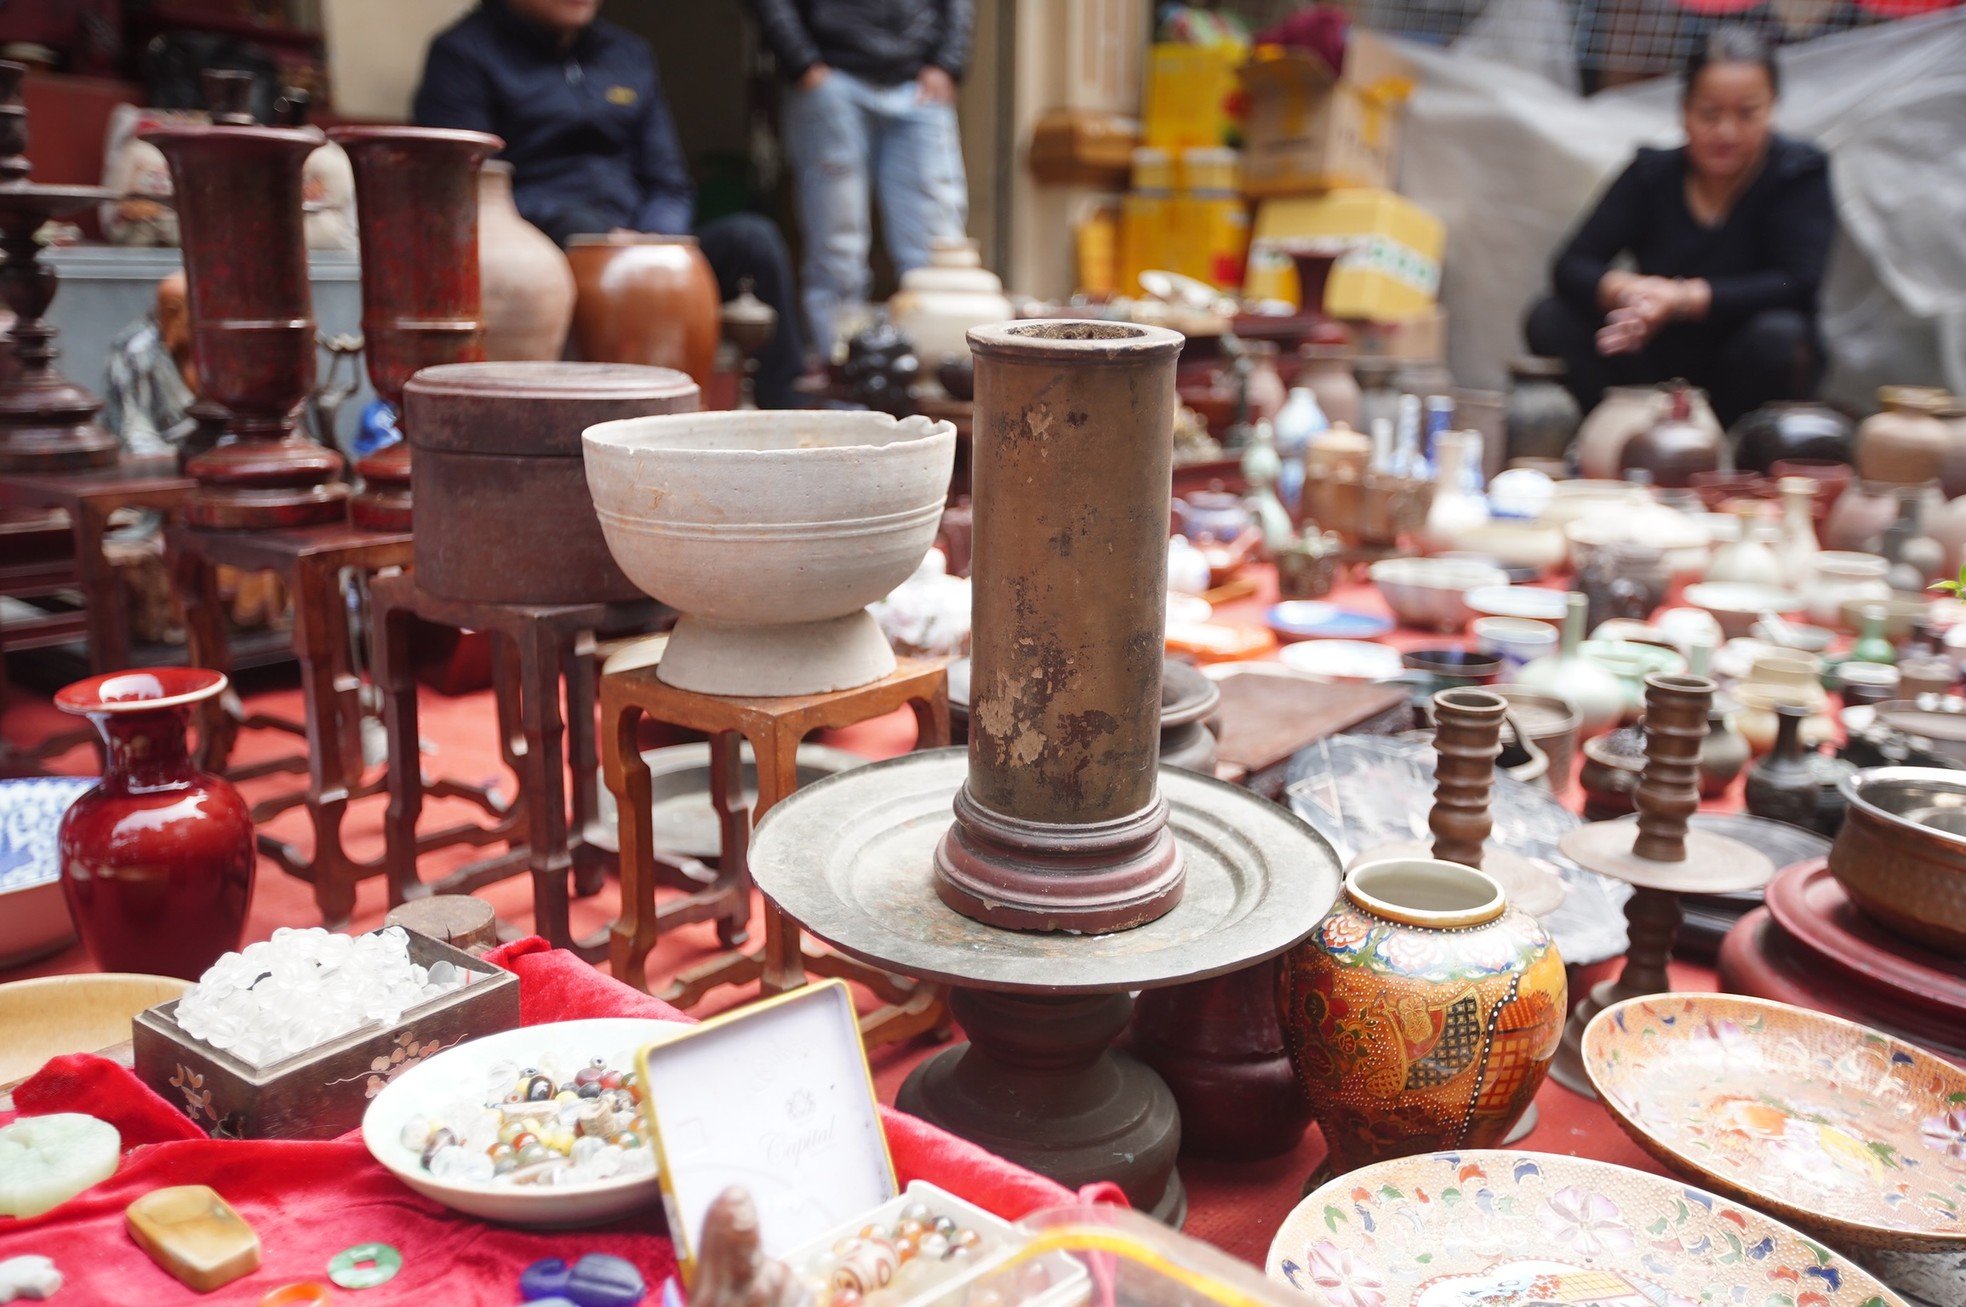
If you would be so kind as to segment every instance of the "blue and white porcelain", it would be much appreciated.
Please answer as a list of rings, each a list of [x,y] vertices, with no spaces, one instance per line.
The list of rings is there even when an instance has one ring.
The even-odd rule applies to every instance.
[[[1390,619],[1370,613],[1343,608],[1328,602],[1312,600],[1294,600],[1275,604],[1268,611],[1266,619],[1270,629],[1285,640],[1324,639],[1369,640],[1391,631],[1394,624]]]
[[[75,934],[60,888],[57,837],[60,820],[70,805],[97,783],[96,778],[42,777],[0,781],[0,968],[18,965],[65,946]]]

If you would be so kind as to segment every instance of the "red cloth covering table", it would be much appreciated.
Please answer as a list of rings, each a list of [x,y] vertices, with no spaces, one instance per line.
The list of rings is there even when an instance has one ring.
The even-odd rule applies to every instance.
[[[676,1264],[661,1209],[585,1231],[536,1231],[491,1225],[456,1213],[408,1189],[371,1158],[357,1131],[321,1142],[212,1140],[125,1069],[102,1058],[78,1055],[55,1059],[14,1093],[20,1115],[83,1111],[110,1121],[122,1132],[125,1157],[117,1175],[43,1216],[19,1221],[0,1218],[0,1259],[32,1253],[52,1257],[67,1282],[54,1301],[72,1307],[160,1307],[176,1303],[255,1304],[274,1287],[300,1280],[326,1281],[326,1263],[344,1248],[374,1240],[392,1244],[404,1254],[403,1270],[385,1285],[361,1292],[331,1290],[331,1300],[371,1307],[415,1303],[422,1307],[506,1307],[517,1302],[519,1272],[536,1259],[598,1251],[625,1257],[642,1269],[654,1303]],[[260,1270],[209,1294],[193,1293],[149,1260],[124,1232],[124,1207],[154,1187],[206,1183],[223,1196],[258,1233],[263,1254]],[[913,1118],[882,1109],[898,1181],[925,1179],[1009,1220],[1074,1200],[1072,1192]],[[693,1021],[535,937],[505,946],[488,956],[519,975],[523,1025],[612,1015]],[[1120,1201],[1116,1189],[1102,1184],[1081,1195],[1093,1201]]]

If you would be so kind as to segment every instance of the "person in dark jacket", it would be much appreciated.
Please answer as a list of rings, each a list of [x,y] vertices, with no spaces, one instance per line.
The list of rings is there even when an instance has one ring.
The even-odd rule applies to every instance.
[[[502,156],[514,167],[514,198],[522,215],[563,246],[573,236],[623,230],[667,234],[691,233],[695,193],[650,50],[642,39],[597,17],[600,0],[481,0],[480,6],[432,41],[413,106],[418,125],[495,132],[507,142]],[[793,385],[804,367],[804,353],[789,255],[778,229],[757,214],[735,214],[705,222],[694,232],[727,300],[736,296],[741,278],[752,278],[757,294],[778,311],[778,330],[759,358],[756,401],[764,408],[797,406]]]
[[[965,234],[968,195],[953,100],[970,51],[971,0],[752,0],[765,39],[793,88],[782,109],[785,144],[794,172],[804,244],[803,279],[808,326],[822,354],[835,344],[841,308],[867,300],[871,239],[870,191],[879,198],[886,248],[897,273],[904,274],[926,263],[932,241]]]
[[[1764,402],[1813,398],[1825,364],[1818,326],[1818,297],[1836,224],[1826,156],[1815,146],[1774,133],[1770,124],[1779,82],[1770,47],[1751,28],[1726,24],[1698,42],[1688,63],[1682,103],[1687,144],[1674,150],[1643,149],[1609,188],[1554,261],[1554,294],[1532,307],[1524,330],[1532,352],[1566,360],[1569,388],[1587,411],[1610,385],[1646,384],[1682,377],[1708,390],[1717,416],[1728,426]]]

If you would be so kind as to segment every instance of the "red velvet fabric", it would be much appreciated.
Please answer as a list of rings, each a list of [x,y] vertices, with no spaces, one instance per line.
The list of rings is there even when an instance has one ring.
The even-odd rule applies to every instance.
[[[123,1132],[125,1159],[117,1175],[45,1215],[25,1220],[0,1219],[0,1259],[31,1253],[52,1257],[67,1281],[57,1305],[255,1304],[272,1288],[298,1280],[326,1281],[327,1261],[345,1248],[374,1240],[393,1244],[404,1254],[404,1268],[389,1284],[359,1293],[335,1289],[332,1300],[358,1302],[364,1307],[417,1303],[421,1307],[508,1307],[518,1301],[518,1273],[538,1258],[604,1251],[637,1264],[654,1291],[676,1268],[660,1208],[604,1227],[569,1232],[538,1232],[489,1225],[457,1214],[408,1190],[370,1157],[357,1132],[324,1142],[212,1141],[125,1069],[98,1057],[57,1058],[14,1093],[19,1116],[71,1110],[102,1117]],[[205,1183],[221,1194],[259,1234],[262,1268],[208,1295],[194,1294],[158,1267],[127,1237],[122,1214],[129,1202],[159,1186]],[[923,1178],[1010,1220],[1073,1199],[1071,1192],[918,1120],[883,1109],[890,1149],[900,1183]],[[490,958],[519,975],[523,1024],[618,1015],[689,1021],[688,1017],[534,938],[501,948]],[[1093,1201],[1120,1201],[1112,1186],[1096,1186],[1081,1196]]]

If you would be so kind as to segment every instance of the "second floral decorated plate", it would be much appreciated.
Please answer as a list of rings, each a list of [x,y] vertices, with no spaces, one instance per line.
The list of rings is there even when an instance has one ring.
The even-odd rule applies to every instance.
[[[1934,1252],[1966,1249],[1966,1073],[1921,1048],[1843,1019],[1771,1001],[1721,994],[1676,994],[1629,1000],[1599,1013],[1583,1036],[1584,1065],[1606,1108],[1638,1143],[1675,1170],[1848,1246]]]
[[[1492,1150],[1428,1154],[1378,1163],[1339,1177],[1306,1197],[1285,1220],[1268,1252],[1267,1274],[1304,1292],[1315,1307],[1699,1307],[1710,1303],[1755,1307],[1902,1307],[1903,1300],[1859,1267],[1805,1236],[1751,1209],[1661,1176],[1568,1156]]]

